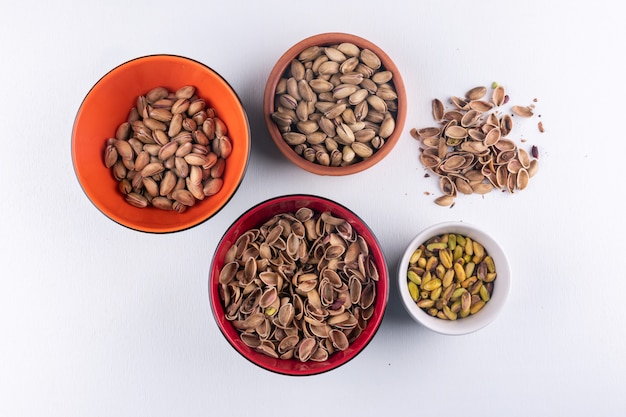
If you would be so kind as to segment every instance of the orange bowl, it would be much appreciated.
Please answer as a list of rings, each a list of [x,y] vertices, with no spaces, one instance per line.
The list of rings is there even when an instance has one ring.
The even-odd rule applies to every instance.
[[[391,151],[398,141],[402,133],[406,117],[407,105],[405,86],[399,70],[390,57],[379,47],[366,39],[350,34],[333,32],[320,34],[307,38],[297,43],[285,52],[279,59],[269,75],[264,92],[264,113],[266,126],[273,141],[285,157],[300,168],[319,175],[335,176],[348,175],[360,172],[373,166],[382,160]],[[315,162],[311,162],[296,152],[284,139],[279,128],[272,118],[272,113],[276,111],[276,90],[279,82],[290,68],[291,62],[299,56],[301,52],[310,47],[336,45],[342,43],[351,43],[362,49],[368,49],[374,52],[379,58],[381,62],[381,69],[390,71],[393,75],[391,82],[397,94],[397,110],[393,111],[395,122],[395,128],[393,132],[385,141],[384,145],[374,152],[372,156],[354,164],[341,166],[326,166]]]
[[[72,156],[75,173],[82,188],[93,204],[104,214],[119,224],[135,230],[154,233],[163,233],[180,231],[197,225],[212,217],[229,202],[241,183],[246,172],[250,151],[250,129],[245,109],[233,88],[216,72],[202,63],[184,57],[172,55],[152,55],[133,59],[116,67],[106,74],[91,88],[77,112],[72,133]],[[223,177],[224,184],[218,193],[197,202],[182,213],[150,207],[142,208],[135,207],[126,202],[110,169],[105,166],[104,155],[107,139],[114,137],[118,126],[127,119],[130,110],[135,104],[138,96],[144,95],[153,88],[161,86],[173,92],[185,85],[194,85],[198,96],[206,101],[207,105],[214,108],[217,115],[228,127],[228,136],[232,143],[232,152],[227,159]]]

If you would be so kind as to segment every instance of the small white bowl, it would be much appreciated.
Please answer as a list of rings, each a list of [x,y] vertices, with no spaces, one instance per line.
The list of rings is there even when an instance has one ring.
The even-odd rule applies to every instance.
[[[444,222],[429,227],[419,233],[408,245],[399,264],[398,271],[398,281],[401,298],[405,308],[411,317],[416,321],[432,331],[447,335],[460,335],[472,333],[484,327],[492,322],[500,312],[505,304],[510,290],[511,280],[511,273],[507,256],[498,243],[492,236],[472,225],[462,222]],[[409,293],[407,282],[407,273],[410,257],[419,246],[431,238],[446,233],[456,233],[468,237],[482,245],[494,261],[497,275],[493,287],[493,292],[489,300],[482,309],[475,314],[455,320],[446,320],[431,316],[414,302]]]

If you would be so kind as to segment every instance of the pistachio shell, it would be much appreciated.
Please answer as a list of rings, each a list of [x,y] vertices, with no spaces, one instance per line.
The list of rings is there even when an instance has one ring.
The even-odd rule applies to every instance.
[[[498,107],[504,104],[505,94],[505,92],[504,87],[499,85],[493,90],[492,97],[492,101],[495,106]]]
[[[317,343],[315,339],[309,337],[301,341],[298,347],[298,357],[300,361],[304,362],[308,361],[314,352],[316,348]]]
[[[487,88],[483,86],[478,86],[471,89],[467,92],[466,91],[465,98],[466,98],[471,101],[472,100],[478,100],[484,97],[487,91]]]
[[[444,131],[444,135],[450,138],[457,139],[463,139],[467,137],[468,135],[467,129],[461,126],[450,126]]]
[[[443,120],[444,111],[444,107],[442,102],[438,99],[433,99],[432,104],[432,111],[433,117],[435,121],[439,122]]]
[[[469,108],[480,112],[485,112],[489,111],[494,107],[492,103],[482,100],[473,100],[469,102]]]
[[[489,131],[485,136],[484,143],[486,146],[490,146],[494,145],[500,140],[501,134],[500,128],[494,128]]]
[[[460,110],[464,110],[468,109],[468,105],[469,101],[459,97],[453,96],[455,97],[451,97],[451,101],[455,106],[456,108]]]
[[[519,161],[523,168],[529,169],[531,161],[529,153],[524,149],[520,148],[518,148],[518,154],[517,156]]]
[[[516,185],[519,190],[523,190],[527,187],[529,182],[530,176],[528,172],[525,168],[521,168],[517,173],[517,176]]]
[[[473,109],[466,112],[461,119],[461,126],[466,127],[472,127],[477,125],[480,121],[482,117],[481,113],[478,111]]]
[[[451,206],[454,202],[454,197],[448,195],[444,195],[435,199],[435,203],[438,205],[443,206]]]
[[[477,184],[472,187],[474,192],[474,193],[481,194],[486,194],[493,190],[493,185],[488,183],[481,183]]]
[[[528,118],[533,116],[533,112],[531,108],[527,106],[525,106],[513,105],[511,109],[514,114],[521,117]]]

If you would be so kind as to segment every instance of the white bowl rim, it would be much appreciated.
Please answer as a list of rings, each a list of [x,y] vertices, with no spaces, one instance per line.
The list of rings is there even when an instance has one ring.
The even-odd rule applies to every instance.
[[[440,334],[453,335],[464,335],[480,330],[492,322],[500,312],[505,304],[510,292],[511,282],[511,272],[509,262],[505,252],[494,237],[473,224],[460,221],[446,221],[429,226],[418,233],[406,247],[398,267],[398,285],[401,298],[404,306],[409,315],[416,321],[425,327]],[[492,297],[478,314],[469,316],[460,320],[450,321],[431,316],[417,306],[409,294],[406,275],[409,260],[415,249],[428,239],[447,232],[452,233],[458,233],[469,237],[483,245],[487,253],[493,257],[498,275],[495,282]]]

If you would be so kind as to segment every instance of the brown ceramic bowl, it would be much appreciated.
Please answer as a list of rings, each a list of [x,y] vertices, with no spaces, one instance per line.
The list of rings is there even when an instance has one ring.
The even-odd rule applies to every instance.
[[[207,66],[194,60],[174,55],[152,55],[134,59],[117,66],[102,77],[87,94],[77,113],[72,134],[72,157],[75,173],[85,194],[100,211],[112,220],[126,227],[143,232],[160,233],[176,232],[193,227],[211,218],[229,202],[241,183],[246,172],[250,151],[250,132],[246,112],[237,94],[223,77]],[[145,94],[154,87],[163,86],[172,91],[186,85],[195,85],[198,96],[204,98],[215,110],[218,117],[226,124],[233,149],[227,160],[223,178],[224,184],[219,192],[198,202],[183,213],[158,209],[153,207],[139,208],[130,205],[118,189],[118,182],[104,163],[103,156],[107,138],[113,137],[119,124],[126,120],[130,109],[136,102],[137,97]]]
[[[399,139],[404,126],[407,108],[407,102],[405,88],[400,72],[392,60],[381,48],[369,41],[354,35],[343,33],[324,33],[304,39],[293,46],[282,55],[269,75],[264,94],[264,113],[267,128],[272,139],[281,152],[292,162],[303,169],[319,175],[341,176],[357,173],[373,166],[382,160],[393,148]],[[381,62],[381,70],[389,70],[393,75],[391,83],[397,94],[397,109],[391,113],[395,120],[395,128],[392,134],[385,139],[383,145],[374,152],[372,156],[350,165],[338,166],[328,166],[309,161],[299,154],[285,141],[278,126],[273,120],[272,115],[277,109],[277,102],[276,89],[280,81],[290,69],[292,60],[296,59],[300,53],[310,47],[337,45],[344,43],[351,43],[362,49],[369,49],[377,55]],[[295,125],[291,131],[296,130]]]

